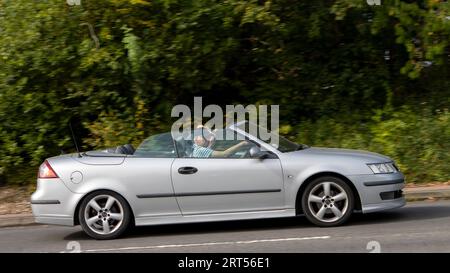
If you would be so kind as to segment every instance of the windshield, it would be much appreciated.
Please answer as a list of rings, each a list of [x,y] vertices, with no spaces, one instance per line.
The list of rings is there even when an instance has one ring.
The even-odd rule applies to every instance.
[[[259,126],[255,124],[249,122],[245,122],[237,126],[238,129],[245,131],[245,132],[254,136],[277,149],[281,152],[290,152],[307,148],[308,146],[302,144],[298,144],[291,141],[277,134],[271,132],[267,129]],[[260,134],[264,131],[263,135],[264,137]],[[255,132],[257,132],[255,136]],[[252,128],[252,130],[249,129]]]

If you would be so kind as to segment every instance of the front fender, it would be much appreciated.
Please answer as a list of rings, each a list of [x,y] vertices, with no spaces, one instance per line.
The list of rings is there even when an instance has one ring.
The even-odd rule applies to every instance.
[[[314,166],[303,171],[299,171],[294,175],[288,175],[286,183],[286,197],[287,203],[290,208],[295,208],[296,204],[297,195],[301,187],[305,187],[307,182],[310,178],[315,177],[322,175],[334,175],[344,177],[348,180],[351,181],[348,177],[344,175],[342,171],[338,168],[334,168],[330,166],[326,167]]]

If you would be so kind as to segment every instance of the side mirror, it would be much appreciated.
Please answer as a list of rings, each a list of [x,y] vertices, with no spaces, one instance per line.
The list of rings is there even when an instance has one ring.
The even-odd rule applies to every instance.
[[[271,152],[267,151],[261,151],[261,149],[259,147],[255,146],[256,147],[252,147],[249,151],[249,153],[252,158],[265,159],[271,156]]]

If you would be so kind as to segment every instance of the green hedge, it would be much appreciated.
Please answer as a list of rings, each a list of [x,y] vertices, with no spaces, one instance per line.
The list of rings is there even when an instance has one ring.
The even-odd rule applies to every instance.
[[[394,159],[407,177],[407,181],[413,182],[450,181],[450,115],[448,110],[431,112],[432,111],[424,111],[419,114],[413,112],[407,106],[397,111],[381,112],[368,121],[359,123],[344,122],[336,119],[322,118],[315,122],[303,122],[295,128],[297,132],[296,141],[315,146],[363,149],[387,155]]]
[[[0,183],[33,183],[37,167],[47,157],[74,150],[67,124],[70,119],[84,150],[126,142],[136,143],[145,136],[165,130],[172,124],[170,113],[173,106],[179,104],[191,105],[195,96],[202,96],[204,104],[257,104],[280,105],[283,133],[308,144],[366,149],[387,154],[396,159],[411,181],[448,180],[448,114],[434,109],[450,109],[449,66],[450,26],[448,1],[408,1],[384,0],[382,5],[374,7],[361,0],[304,1],[238,0],[217,1],[213,0],[109,0],[83,1],[81,6],[68,6],[65,0],[30,1],[26,0],[0,0]],[[374,113],[375,109],[384,109],[388,104],[392,109]],[[423,113],[424,105],[433,110]]]

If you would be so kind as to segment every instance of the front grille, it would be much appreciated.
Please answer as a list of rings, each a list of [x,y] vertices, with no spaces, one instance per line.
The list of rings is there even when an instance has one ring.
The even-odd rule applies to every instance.
[[[403,194],[402,190],[396,190],[398,191],[394,191],[384,192],[380,193],[380,196],[382,200],[390,200],[400,198],[404,195]]]

